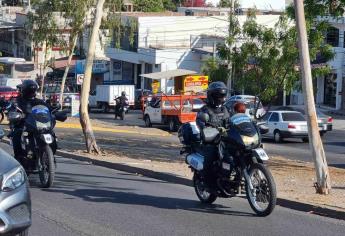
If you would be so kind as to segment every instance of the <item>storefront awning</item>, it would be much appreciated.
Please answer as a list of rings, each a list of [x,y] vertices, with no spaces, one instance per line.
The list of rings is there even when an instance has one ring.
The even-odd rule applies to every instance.
[[[151,73],[145,74],[141,74],[140,76],[151,79],[157,80],[161,79],[165,79],[177,77],[181,76],[192,75],[197,74],[197,72],[189,70],[182,69],[178,69],[176,70],[172,70],[168,71]]]

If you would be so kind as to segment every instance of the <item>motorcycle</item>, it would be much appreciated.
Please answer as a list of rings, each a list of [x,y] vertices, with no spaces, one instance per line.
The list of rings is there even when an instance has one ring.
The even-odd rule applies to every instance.
[[[57,148],[57,141],[56,136],[53,130],[56,124],[56,120],[63,122],[67,119],[67,114],[63,111],[57,111],[61,108],[58,105],[54,110],[50,111],[48,107],[44,105],[37,105],[32,107],[31,112],[25,115],[23,111],[20,108],[13,104],[9,104],[7,107],[8,113],[8,119],[10,123],[11,132],[9,136],[12,140],[15,125],[19,122],[24,122],[21,138],[21,145],[24,152],[24,160],[27,174],[34,174],[38,173],[42,188],[48,188],[52,186],[54,180],[56,165],[55,155]]]
[[[273,177],[269,170],[263,163],[269,159],[261,143],[261,134],[268,133],[268,128],[260,124],[254,124],[250,117],[244,114],[236,114],[230,118],[230,127],[227,129],[209,126],[200,131],[195,123],[184,124],[180,129],[179,134],[180,141],[185,145],[180,154],[185,154],[185,160],[194,174],[193,179],[194,188],[197,196],[202,203],[212,204],[218,197],[227,198],[234,197],[245,192],[247,198],[251,207],[258,216],[267,216],[274,210],[276,203],[276,186]],[[206,149],[210,147],[215,147],[216,158],[212,159],[210,164],[205,156]],[[201,118],[207,125],[209,121],[209,115],[203,114]]]
[[[115,107],[115,119],[117,119],[117,117],[120,117],[121,120],[124,120],[126,112],[127,114],[129,110],[129,102],[126,100],[125,102],[121,102],[121,98],[119,97],[115,99],[116,104]]]

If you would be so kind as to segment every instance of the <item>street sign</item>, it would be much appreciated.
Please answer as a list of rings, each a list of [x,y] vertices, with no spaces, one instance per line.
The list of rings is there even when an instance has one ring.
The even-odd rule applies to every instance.
[[[84,78],[84,74],[77,74],[77,83],[78,85],[82,85],[83,83]]]
[[[110,62],[106,60],[99,60],[95,59],[93,62],[92,71],[93,74],[100,74],[104,73],[109,72],[109,68]],[[84,73],[85,69],[86,60],[78,60],[76,61],[75,72],[76,74],[80,74]]]
[[[71,95],[71,116],[74,117],[79,117],[80,101],[80,96],[78,95]]]

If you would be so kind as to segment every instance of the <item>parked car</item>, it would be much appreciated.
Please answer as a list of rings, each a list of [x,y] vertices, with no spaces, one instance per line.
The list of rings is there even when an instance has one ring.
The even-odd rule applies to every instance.
[[[8,101],[12,99],[13,98],[17,98],[19,95],[19,91],[18,93],[17,89],[14,89],[8,86],[0,86],[0,98],[2,98],[6,101]]]
[[[31,225],[31,203],[27,177],[25,171],[15,159],[3,150],[0,149],[0,222],[0,234],[26,236],[28,235],[28,229]],[[4,136],[4,132],[0,131],[2,136]]]
[[[292,111],[269,111],[263,118],[263,122],[264,120],[269,128],[269,132],[262,136],[268,138],[273,138],[275,142],[282,142],[286,138],[301,138],[303,142],[308,142],[308,129],[306,120],[304,116],[300,112]]]
[[[316,108],[317,117],[318,121],[318,125],[320,130],[320,135],[323,136],[326,132],[331,131],[332,131],[333,127],[333,119],[332,117],[327,115],[320,111],[320,109]],[[306,117],[306,114],[305,109],[301,108],[303,107],[289,106],[282,106],[275,109],[276,110],[295,111],[297,111],[301,113]]]
[[[223,104],[226,106],[230,113],[230,114],[234,114],[234,107],[237,102],[241,102],[245,104],[247,109],[246,110],[246,114],[252,118],[256,118],[254,117],[256,108],[257,110],[256,116],[259,117],[261,117],[265,115],[266,112],[262,105],[262,104],[259,98],[251,95],[236,95],[231,97]],[[256,105],[255,103],[256,100]]]

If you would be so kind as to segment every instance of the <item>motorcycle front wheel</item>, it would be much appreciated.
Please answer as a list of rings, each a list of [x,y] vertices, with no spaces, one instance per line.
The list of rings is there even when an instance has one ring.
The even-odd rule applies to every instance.
[[[259,164],[253,164],[249,170],[249,178],[254,188],[251,190],[248,183],[246,183],[246,195],[249,203],[251,207],[258,216],[266,216],[272,213],[275,207],[276,203],[276,186],[272,175],[266,166]]]
[[[217,199],[217,195],[214,194],[209,191],[206,183],[203,177],[199,175],[199,174],[195,172],[194,175],[193,180],[195,191],[197,196],[201,202],[207,204],[211,204]]]
[[[124,120],[125,115],[125,111],[122,111],[120,115],[120,119],[123,120]]]
[[[40,151],[39,162],[39,176],[42,188],[48,188],[52,186],[54,180],[55,174],[55,167],[54,156],[51,148],[49,145],[45,145]]]

